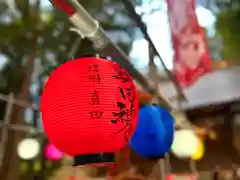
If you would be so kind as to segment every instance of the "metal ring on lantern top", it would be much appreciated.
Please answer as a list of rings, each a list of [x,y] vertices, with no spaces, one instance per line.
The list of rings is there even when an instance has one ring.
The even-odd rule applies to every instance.
[[[145,105],[140,108],[139,113],[139,118],[138,122],[137,127],[129,143],[130,147],[140,156],[146,158],[163,158],[166,153],[170,152],[173,140],[174,130],[174,120],[169,111],[162,107],[157,105]]]

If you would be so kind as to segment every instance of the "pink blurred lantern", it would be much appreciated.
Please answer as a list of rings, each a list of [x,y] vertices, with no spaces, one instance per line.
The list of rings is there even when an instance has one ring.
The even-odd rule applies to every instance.
[[[47,145],[45,149],[45,155],[47,159],[56,161],[62,158],[63,157],[63,153],[58,150],[54,145],[50,143],[50,144]]]

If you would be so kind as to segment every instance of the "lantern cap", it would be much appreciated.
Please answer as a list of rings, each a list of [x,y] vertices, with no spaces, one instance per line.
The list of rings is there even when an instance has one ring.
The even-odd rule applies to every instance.
[[[165,153],[169,153],[173,139],[174,126],[174,122],[173,118],[169,112],[164,108],[160,106],[152,105],[145,105],[145,106],[140,107],[138,124],[136,130],[133,135],[130,141],[130,145],[133,150],[139,155],[143,157],[150,158],[161,158],[165,156]]]
[[[92,154],[76,156],[74,158],[74,162],[73,166],[88,165],[102,165],[108,163],[114,163],[115,161],[115,153],[103,153],[99,154]]]

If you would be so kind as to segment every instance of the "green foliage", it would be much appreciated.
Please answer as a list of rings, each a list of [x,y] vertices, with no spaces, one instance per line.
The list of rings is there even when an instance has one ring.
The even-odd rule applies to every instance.
[[[58,65],[69,59],[68,55],[74,43],[78,37],[76,33],[68,31],[70,27],[72,27],[66,15],[55,8],[51,9],[42,9],[38,12],[33,6],[35,5],[30,4],[30,0],[16,1],[17,8],[21,16],[19,18],[15,18],[5,11],[0,12],[0,53],[6,57],[8,61],[1,69],[0,74],[0,79],[2,83],[0,85],[0,91],[8,92],[13,91],[17,93],[22,82],[23,74],[23,67],[27,57],[33,55],[40,61],[43,68],[43,73],[48,74]],[[81,3],[90,13],[93,17],[100,21],[101,24],[105,30],[110,32],[125,33],[131,38],[131,23],[128,18],[123,6],[121,4],[120,0],[101,0],[97,1],[81,1]],[[92,43],[85,39],[80,42],[79,48],[78,46],[76,57],[94,52],[92,45]],[[129,52],[130,44],[123,42],[118,42],[125,52]],[[119,17],[125,20],[126,24],[119,21]],[[0,9],[7,7],[3,4],[0,4]]]
[[[240,10],[239,8],[235,8],[231,9],[231,7],[229,10],[222,12],[218,15],[216,26],[217,31],[218,35],[222,36],[224,41],[223,48],[221,54],[222,58],[225,60],[232,60],[234,61],[239,60],[240,56]]]

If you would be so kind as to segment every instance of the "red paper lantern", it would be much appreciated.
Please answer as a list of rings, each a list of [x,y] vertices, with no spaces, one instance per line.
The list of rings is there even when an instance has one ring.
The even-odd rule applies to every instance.
[[[128,72],[117,64],[112,61],[100,58],[90,57],[69,61],[59,67],[50,75],[43,91],[41,102],[41,110],[44,129],[50,141],[62,152],[74,156],[96,153],[109,152],[116,152],[125,146],[136,126],[137,121],[138,99],[134,82]]]

